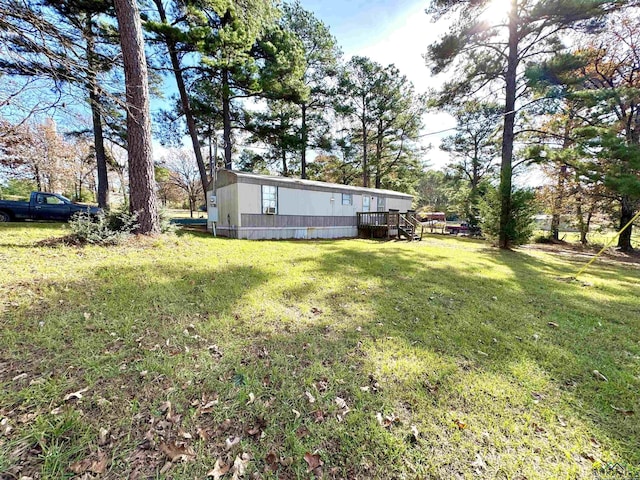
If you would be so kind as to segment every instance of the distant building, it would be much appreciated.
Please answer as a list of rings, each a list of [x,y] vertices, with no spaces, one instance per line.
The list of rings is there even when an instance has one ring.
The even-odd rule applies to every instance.
[[[217,235],[235,238],[252,239],[301,239],[358,237],[357,212],[387,212],[391,210],[405,212],[411,209],[413,197],[405,193],[284,177],[262,175],[226,170],[220,170],[216,180],[207,193],[208,217],[208,227],[211,232],[215,224]]]

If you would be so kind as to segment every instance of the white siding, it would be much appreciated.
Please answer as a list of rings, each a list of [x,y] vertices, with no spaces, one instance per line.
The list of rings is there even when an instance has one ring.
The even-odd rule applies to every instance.
[[[261,186],[255,184],[239,183],[237,186],[238,203],[240,207],[239,214],[245,213],[248,214],[258,214],[262,213],[261,210],[262,201],[261,196]],[[236,225],[240,225],[240,219],[239,219]]]
[[[398,210],[401,212],[406,212],[412,208],[412,199],[408,198],[407,199],[397,198],[391,198],[387,197],[387,210],[392,209]]]
[[[326,216],[355,216],[357,209],[357,205],[356,198],[354,198],[354,205],[342,205],[342,194],[338,192],[307,190],[302,190],[280,187],[278,189],[278,214],[283,215],[303,215]]]

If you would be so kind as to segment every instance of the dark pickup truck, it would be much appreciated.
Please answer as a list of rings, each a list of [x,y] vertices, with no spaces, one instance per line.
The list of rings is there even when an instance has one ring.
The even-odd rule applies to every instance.
[[[41,192],[32,192],[30,196],[29,202],[23,201],[12,201],[0,200],[0,222],[4,222],[26,220],[44,220],[67,221],[76,213],[89,211],[90,214],[96,215],[102,212],[100,208],[75,203],[61,195]]]

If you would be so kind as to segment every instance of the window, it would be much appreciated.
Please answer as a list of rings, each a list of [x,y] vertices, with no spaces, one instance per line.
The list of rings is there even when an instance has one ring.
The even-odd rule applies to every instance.
[[[377,200],[377,211],[380,212],[386,211],[386,199],[383,197],[378,197]]]
[[[371,198],[367,195],[363,195],[362,200],[362,211],[365,212],[369,212],[370,210],[370,202]]]
[[[347,194],[343,193],[342,196],[342,205],[352,205],[353,201],[352,194]]]
[[[51,195],[47,195],[39,194],[36,198],[36,203],[38,204],[55,205],[63,205],[65,202],[61,199],[55,196]]]
[[[262,214],[277,214],[277,186],[262,185]]]

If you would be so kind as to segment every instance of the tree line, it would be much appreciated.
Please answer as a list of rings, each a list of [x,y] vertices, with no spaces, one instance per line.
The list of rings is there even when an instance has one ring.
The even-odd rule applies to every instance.
[[[16,87],[39,81],[51,93],[37,102],[38,110],[53,114],[69,107],[65,102],[84,102],[91,119],[90,127],[69,132],[90,142],[97,172],[97,201],[104,209],[110,205],[108,172],[114,169],[108,146],[114,144],[128,148],[128,182],[134,208],[151,211],[151,193],[134,206],[136,192],[152,190],[153,167],[150,152],[148,133],[149,104],[135,104],[146,96],[140,78],[144,74],[152,98],[173,82],[178,92],[166,99],[166,106],[155,118],[156,135],[165,146],[176,147],[188,136],[200,180],[199,192],[206,191],[220,149],[220,167],[257,171],[277,171],[280,175],[337,181],[368,186],[409,189],[421,170],[419,137],[426,100],[393,65],[384,66],[362,56],[343,61],[339,46],[326,25],[296,2],[286,3],[264,0],[218,2],[209,0],[127,2],[127,14],[120,2],[71,0],[8,1],[0,9],[3,48],[0,57],[1,79],[15,82]],[[22,160],[7,133],[4,164],[14,168]],[[29,97],[17,99],[4,111],[15,115],[19,100],[29,112]],[[138,22],[145,50],[129,48],[140,44],[134,23]],[[22,125],[13,125],[13,138],[19,138]],[[308,161],[310,152],[318,153],[316,161]],[[146,223],[153,224],[154,212]]]
[[[153,168],[149,96],[159,95],[173,82],[177,91],[154,121],[156,137],[170,147],[189,137],[200,186],[194,189],[193,171],[180,177],[190,198],[207,190],[211,169],[216,166],[412,192],[418,194],[420,203],[436,208],[443,198],[471,223],[482,222],[503,249],[522,241],[520,220],[530,211],[530,196],[514,187],[514,175],[534,165],[555,180],[537,194],[552,216],[552,233],[557,238],[560,216],[570,210],[585,233],[594,212],[604,209],[617,217],[620,228],[633,219],[640,205],[637,61],[637,2],[614,0],[511,0],[503,19],[487,17],[491,1],[432,0],[425,12],[434,21],[447,21],[451,28],[437,41],[425,47],[425,59],[433,74],[444,74],[448,79],[440,90],[422,94],[392,65],[385,66],[364,57],[342,58],[340,47],[326,25],[295,1],[281,5],[271,0],[220,1],[208,0],[99,0],[7,0],[0,5],[0,71],[4,95],[0,161],[14,171],[19,162],[27,162],[17,149],[28,115],[74,110],[90,118],[89,128],[67,130],[88,143],[95,166],[98,204],[109,207],[109,171],[119,168],[111,153],[113,144],[127,149],[131,207],[143,211],[142,230],[156,231],[155,179],[168,178],[167,165]],[[420,146],[425,112],[447,110],[457,121],[456,131],[440,145],[452,160],[446,173],[425,171],[425,150]],[[630,227],[619,239],[620,248],[631,249]]]

